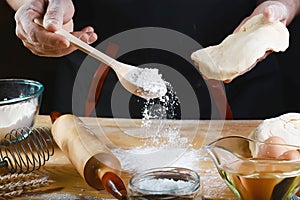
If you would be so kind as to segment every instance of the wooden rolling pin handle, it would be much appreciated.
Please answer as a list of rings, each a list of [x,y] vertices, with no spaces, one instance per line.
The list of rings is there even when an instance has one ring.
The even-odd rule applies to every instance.
[[[54,123],[56,119],[60,117],[62,114],[58,112],[54,111],[50,113],[50,116],[52,124]]]
[[[116,198],[119,200],[127,200],[128,198],[127,194],[127,190],[124,183],[120,177],[114,173],[112,172],[107,172],[101,177],[100,178],[105,189]]]
[[[80,172],[84,171],[82,176],[90,186],[96,189],[103,189],[103,187],[113,196],[119,200],[123,200],[128,199],[126,186],[123,181],[118,174],[114,173],[114,170],[108,167],[104,167],[101,160],[107,160],[106,164],[114,166],[120,166],[119,162],[115,157],[104,150],[102,153],[98,153],[94,155],[86,155],[90,152],[84,152],[87,153],[84,158],[83,154],[85,153],[81,151],[80,156],[75,153],[77,148],[81,147],[83,151],[87,151],[86,150],[82,141],[73,142],[77,140],[71,140],[67,137],[60,138],[58,132],[55,132],[58,134],[54,134],[54,139],[63,142],[57,145],[61,148],[64,146],[69,151],[64,152],[64,149],[61,149],[65,154],[66,152],[71,161],[73,160],[73,164],[77,162],[74,158],[78,159],[81,155],[85,160],[89,160],[85,163],[79,163],[79,169],[77,165],[76,169]],[[86,139],[95,140],[94,136],[90,134],[89,130],[83,125],[79,118],[70,118],[71,115],[66,115],[67,118],[63,118],[62,114],[58,112],[51,112],[50,115],[51,120],[54,125],[52,126],[58,126],[57,123],[62,123],[61,120],[71,120],[71,123],[65,122],[64,126],[60,125],[60,128],[54,128],[54,130],[58,130],[65,129],[65,133],[64,131],[61,132],[68,134],[68,130],[79,131],[78,133],[71,135],[76,137],[80,135]],[[91,150],[94,148],[98,148],[98,143],[97,146],[90,146]],[[77,123],[78,128],[74,129],[74,123]],[[74,150],[74,144],[79,144]],[[62,117],[61,119],[57,120],[61,115]],[[77,121],[73,121],[74,119],[78,119]],[[67,153],[73,152],[71,155]],[[99,143],[99,148],[101,145]],[[68,142],[72,141],[72,143]]]

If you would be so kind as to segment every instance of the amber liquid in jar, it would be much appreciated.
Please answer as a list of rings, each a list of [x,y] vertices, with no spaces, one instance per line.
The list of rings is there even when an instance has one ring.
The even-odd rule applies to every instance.
[[[261,168],[250,162],[245,162],[237,161],[230,164],[225,165],[221,168],[219,168],[219,172],[225,181],[233,191],[239,199],[256,200],[260,199],[269,200],[290,200],[296,192],[300,185],[300,172],[299,168],[294,169],[287,164],[285,165],[275,165],[271,163],[267,166],[267,165]]]

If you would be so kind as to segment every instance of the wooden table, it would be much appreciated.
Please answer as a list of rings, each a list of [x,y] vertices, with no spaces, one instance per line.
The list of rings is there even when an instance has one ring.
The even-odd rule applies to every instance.
[[[57,147],[54,154],[41,170],[45,175],[49,176],[49,179],[55,181],[48,186],[41,188],[32,193],[27,193],[16,199],[99,199],[106,198],[113,199],[105,190],[98,191],[88,186],[71,164],[66,156]],[[172,128],[176,127],[182,135],[188,139],[189,143],[188,147],[196,150],[200,148],[203,144],[213,140],[223,135],[247,135],[256,128],[261,121],[257,120],[211,121],[185,120],[179,120],[175,121],[165,121],[164,127]],[[142,144],[142,140],[123,133],[129,130],[136,129],[141,127],[141,120],[125,119],[97,118],[81,118],[97,135],[99,134],[103,141],[108,142],[110,147],[115,148],[121,147],[124,149],[129,149]],[[214,166],[211,159],[201,159],[196,169],[202,178],[203,194],[204,199],[236,199],[232,193],[221,179]],[[51,122],[49,116],[38,116],[36,126],[44,126],[51,127]],[[121,176],[127,185],[131,173],[125,172]]]

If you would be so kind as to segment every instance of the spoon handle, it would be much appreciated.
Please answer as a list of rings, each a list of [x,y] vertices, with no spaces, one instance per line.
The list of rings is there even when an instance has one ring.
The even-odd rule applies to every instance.
[[[82,51],[93,57],[98,60],[111,67],[113,62],[116,62],[116,60],[112,58],[101,52],[95,48],[88,44],[84,42],[78,38],[71,34],[67,31],[63,29],[56,31],[55,33],[59,34],[65,37],[75,46]]]
[[[93,57],[98,60],[111,67],[113,67],[113,63],[114,63],[118,62],[114,59],[101,52],[95,48],[88,44],[84,42],[67,31],[63,29],[54,32],[63,36],[69,40],[71,44],[72,44],[82,51]],[[43,26],[42,20],[40,19],[35,19],[34,22],[39,25],[42,26]]]

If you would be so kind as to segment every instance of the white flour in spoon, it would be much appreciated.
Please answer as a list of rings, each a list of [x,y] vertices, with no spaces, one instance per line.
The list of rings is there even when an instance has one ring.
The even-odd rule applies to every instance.
[[[158,73],[158,69],[154,68],[137,68],[139,69],[129,71],[126,75],[129,81],[134,83],[140,88],[136,91],[139,93],[146,96],[158,96],[160,97],[166,94],[167,90],[166,84],[164,80],[162,79],[162,75]]]
[[[14,129],[22,127],[29,127],[33,125],[33,120],[36,112],[38,108],[38,103],[37,99],[33,99],[28,101],[15,104],[0,106],[0,139],[4,137],[5,134],[10,132],[13,128]]]

